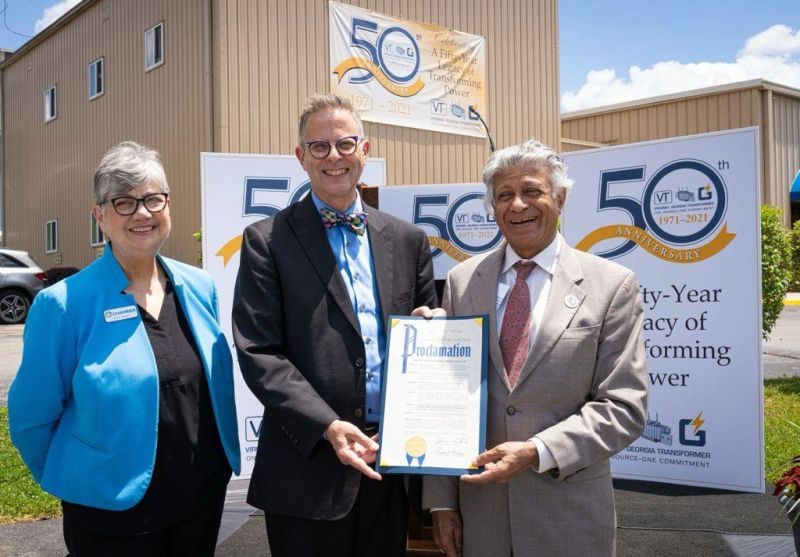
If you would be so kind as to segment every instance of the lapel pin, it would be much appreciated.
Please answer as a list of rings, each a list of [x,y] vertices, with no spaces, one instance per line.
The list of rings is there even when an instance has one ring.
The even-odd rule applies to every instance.
[[[579,303],[579,301],[577,297],[573,295],[569,295],[564,298],[564,303],[567,308],[573,309],[577,307]]]

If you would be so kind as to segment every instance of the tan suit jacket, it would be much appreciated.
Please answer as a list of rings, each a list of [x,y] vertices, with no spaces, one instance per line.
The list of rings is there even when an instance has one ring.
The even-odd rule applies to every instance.
[[[448,274],[442,306],[449,315],[489,314],[490,318],[490,361],[487,418],[487,449],[507,441],[524,441],[536,435],[551,452],[559,468],[543,475],[529,469],[519,473],[507,484],[469,485],[449,477],[425,477],[423,503],[426,508],[460,508],[464,527],[464,557],[513,556],[517,557],[563,555],[614,555],[616,521],[609,458],[640,436],[645,424],[648,383],[642,333],[643,312],[636,278],[630,270],[610,261],[573,249],[562,242],[544,316],[515,389],[510,390],[499,346],[496,313],[497,284],[506,245],[460,264]]]

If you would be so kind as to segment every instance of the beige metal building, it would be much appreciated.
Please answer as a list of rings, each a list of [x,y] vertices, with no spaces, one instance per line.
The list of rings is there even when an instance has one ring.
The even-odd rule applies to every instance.
[[[800,219],[800,203],[790,203],[789,189],[800,168],[800,90],[765,81],[761,79],[690,91],[631,102],[562,114],[561,120],[562,150],[567,151],[652,140],[758,125],[761,148],[761,164],[762,174],[761,197],[762,203],[782,208],[786,225]]]
[[[292,154],[296,139],[296,122],[303,100],[310,94],[329,90],[328,2],[321,0],[85,0],[0,64],[3,75],[3,130],[5,245],[29,251],[44,268],[59,264],[83,266],[95,258],[98,238],[90,220],[92,173],[107,147],[129,138],[150,145],[162,153],[173,197],[173,231],[163,250],[168,255],[193,263],[199,250],[191,234],[200,229],[200,152],[205,151],[277,154]],[[487,46],[487,119],[498,145],[508,145],[535,136],[552,145],[559,141],[559,112],[557,0],[440,0],[353,0],[347,3],[399,18],[430,23],[485,37]],[[475,181],[490,150],[485,139],[369,123],[365,130],[372,143],[372,156],[386,158],[388,183],[451,183]]]

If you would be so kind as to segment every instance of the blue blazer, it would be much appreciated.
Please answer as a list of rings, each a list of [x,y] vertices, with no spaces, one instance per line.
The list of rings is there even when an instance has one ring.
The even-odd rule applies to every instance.
[[[133,296],[123,293],[129,282],[108,245],[103,256],[78,273],[40,292],[32,305],[24,332],[22,364],[8,394],[10,435],[33,476],[43,489],[66,501],[107,510],[125,510],[140,502],[150,483],[156,454],[159,402],[159,381],[154,355]],[[219,326],[216,289],[207,273],[188,265],[159,256],[159,260],[170,279],[193,334],[205,372],[220,438],[230,465],[237,474],[241,469],[230,348]]]

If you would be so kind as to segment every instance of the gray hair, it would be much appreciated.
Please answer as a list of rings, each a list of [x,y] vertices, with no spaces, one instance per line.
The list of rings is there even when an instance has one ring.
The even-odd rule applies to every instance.
[[[125,141],[107,150],[95,172],[94,179],[94,191],[95,203],[100,204],[114,197],[127,194],[131,190],[142,185],[153,184],[158,185],[164,193],[169,193],[169,188],[163,166],[159,155],[156,151],[132,141]]]
[[[328,93],[324,94],[314,94],[307,99],[300,116],[298,129],[300,146],[304,141],[309,118],[313,115],[323,111],[337,109],[347,111],[351,113],[357,126],[360,138],[364,136],[363,125],[362,121],[359,115],[355,110],[350,100],[334,93]]]
[[[567,168],[560,156],[552,149],[534,138],[523,143],[505,148],[494,152],[485,165],[483,171],[483,181],[487,189],[484,199],[484,203],[489,212],[493,211],[493,184],[495,176],[498,172],[507,168],[529,165],[538,168],[548,170],[552,197],[556,198],[563,189],[568,194],[574,182],[567,176]]]

